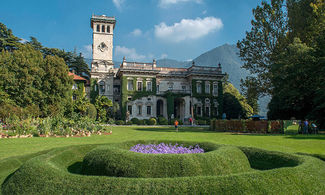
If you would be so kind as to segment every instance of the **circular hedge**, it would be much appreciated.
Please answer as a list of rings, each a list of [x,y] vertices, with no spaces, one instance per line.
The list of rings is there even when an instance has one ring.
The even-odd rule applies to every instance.
[[[186,154],[146,154],[130,151],[130,148],[140,142],[138,141],[113,145],[101,146],[96,148],[87,154],[83,160],[82,173],[88,175],[101,175],[121,177],[159,178],[172,177],[199,176],[213,176],[252,171],[248,160],[246,156],[239,148],[231,146],[220,146],[209,143],[200,143],[199,146],[207,151],[206,153]],[[172,143],[169,141],[147,141],[145,142],[141,142],[141,144]],[[195,145],[198,143],[186,142],[181,142],[185,146]]]
[[[45,154],[31,159],[25,163],[2,184],[2,193],[5,194],[325,194],[325,163],[317,158],[301,155],[296,155],[277,152],[272,152],[254,148],[238,147],[246,156],[251,167],[249,171],[243,170],[243,172],[225,174],[221,175],[151,178],[137,177],[139,178],[108,176],[89,176],[81,174],[83,161],[84,157],[99,149],[97,145],[85,145],[81,146],[72,146],[55,149]],[[127,148],[130,143],[112,145],[110,146],[122,150]],[[229,147],[217,146],[215,144],[215,149],[204,154],[208,155]],[[211,166],[219,166],[215,164]]]

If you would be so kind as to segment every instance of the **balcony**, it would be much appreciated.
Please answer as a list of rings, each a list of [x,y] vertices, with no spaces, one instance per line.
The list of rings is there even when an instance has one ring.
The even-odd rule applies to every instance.
[[[170,89],[166,91],[157,91],[157,94],[164,94],[168,93],[181,94],[186,94],[190,95],[191,94],[191,90],[182,90]]]

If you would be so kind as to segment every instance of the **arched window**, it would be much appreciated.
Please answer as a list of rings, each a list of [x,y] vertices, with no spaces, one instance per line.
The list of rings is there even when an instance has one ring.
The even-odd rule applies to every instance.
[[[96,28],[97,32],[100,32],[100,25],[97,25],[97,30]]]
[[[107,33],[110,33],[110,26],[108,24],[107,29]]]
[[[106,26],[102,25],[102,32],[105,32],[105,27]]]

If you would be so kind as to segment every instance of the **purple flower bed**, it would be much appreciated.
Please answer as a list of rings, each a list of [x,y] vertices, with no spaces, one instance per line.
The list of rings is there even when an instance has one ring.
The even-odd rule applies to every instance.
[[[175,145],[162,143],[157,144],[159,145],[154,144],[150,144],[146,145],[142,144],[138,144],[132,147],[131,147],[130,151],[141,153],[161,154],[177,154],[196,153],[204,153],[204,150],[197,145],[193,146],[185,147],[183,145],[179,145],[176,143]]]

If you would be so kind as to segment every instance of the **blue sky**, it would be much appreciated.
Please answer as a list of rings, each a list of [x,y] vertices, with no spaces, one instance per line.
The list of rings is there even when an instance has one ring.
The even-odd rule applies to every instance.
[[[90,27],[90,18],[92,14],[99,15],[115,16],[117,21],[114,33],[114,61],[120,61],[125,55],[128,61],[150,61],[154,59],[168,58],[182,61],[190,60],[207,51],[223,44],[234,44],[245,36],[245,31],[249,30],[252,17],[252,10],[263,0],[95,0],[91,1],[85,0],[10,0],[1,2],[0,11],[0,22],[5,24],[8,28],[12,29],[15,35],[21,38],[29,40],[30,35],[36,37],[44,46],[63,49],[71,52],[75,48],[87,58],[91,58],[92,31]]]

